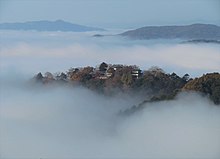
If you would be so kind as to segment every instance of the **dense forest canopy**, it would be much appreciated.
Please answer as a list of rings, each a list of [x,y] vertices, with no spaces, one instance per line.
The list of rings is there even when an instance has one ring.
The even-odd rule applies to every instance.
[[[168,74],[162,69],[158,67],[154,66],[147,70],[141,70],[138,66],[134,65],[108,64],[103,62],[96,67],[87,66],[80,68],[71,68],[65,73],[59,73],[53,74],[47,71],[43,76],[40,72],[34,77],[34,81],[36,81],[45,84],[59,83],[66,84],[70,84],[74,86],[82,86],[97,92],[99,93],[103,93],[106,95],[114,95],[120,92],[131,94],[140,95],[148,98],[154,101],[161,100],[173,99],[179,91],[197,91],[209,96],[212,101],[216,104],[220,104],[220,73],[211,73],[195,79],[190,78],[189,74],[185,74],[182,78],[175,73]]]

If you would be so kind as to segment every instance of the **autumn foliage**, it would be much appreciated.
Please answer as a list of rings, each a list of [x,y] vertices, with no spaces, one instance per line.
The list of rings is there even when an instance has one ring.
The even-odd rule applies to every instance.
[[[95,67],[88,66],[81,68],[73,68],[69,69],[66,73],[56,73],[54,76],[52,73],[46,72],[44,76],[40,73],[37,74],[34,79],[39,82],[44,84],[55,83],[65,83],[73,85],[79,85],[103,94],[109,95],[113,95],[119,93],[119,92],[151,97],[154,100],[163,100],[170,99],[174,98],[177,93],[181,91],[197,91],[209,95],[215,104],[220,104],[220,73],[215,73],[207,74],[199,78],[191,79],[187,73],[182,77],[181,77],[174,73],[169,74],[164,71],[158,67],[152,67],[147,70],[141,70],[138,66],[134,65],[118,65],[107,64],[103,62],[99,66]]]

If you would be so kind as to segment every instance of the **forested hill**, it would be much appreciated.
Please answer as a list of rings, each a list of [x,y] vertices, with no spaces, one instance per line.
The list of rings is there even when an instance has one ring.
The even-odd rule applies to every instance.
[[[195,40],[199,39],[208,40],[220,40],[220,26],[218,26],[210,24],[191,24],[193,25],[175,26],[148,26],[140,28],[133,30],[129,30],[119,35],[127,37],[134,39],[178,39]]]
[[[44,84],[68,84],[72,86],[82,86],[94,91],[100,93],[107,95],[114,95],[119,92],[124,93],[139,95],[143,97],[147,97],[151,101],[166,100],[173,99],[176,95],[178,93],[182,91],[197,91],[209,96],[212,101],[216,104],[220,104],[220,73],[211,73],[203,76],[199,78],[191,79],[187,73],[182,77],[181,77],[174,73],[165,73],[162,69],[157,67],[153,67],[147,70],[141,70],[138,66],[132,65],[133,66],[122,65],[116,64],[118,65],[107,64],[103,62],[99,66],[95,68],[89,66],[81,68],[73,68],[69,69],[66,73],[58,73],[54,74],[47,72],[43,75],[42,73],[38,73],[33,79],[33,81]]]

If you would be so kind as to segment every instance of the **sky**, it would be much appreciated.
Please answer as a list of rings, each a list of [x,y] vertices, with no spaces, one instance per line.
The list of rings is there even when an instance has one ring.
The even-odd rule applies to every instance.
[[[195,23],[208,23],[220,25],[220,0],[0,0],[0,22],[19,22],[39,20],[55,20],[60,19],[79,24],[99,27],[108,28],[133,28],[150,25],[179,25]]]

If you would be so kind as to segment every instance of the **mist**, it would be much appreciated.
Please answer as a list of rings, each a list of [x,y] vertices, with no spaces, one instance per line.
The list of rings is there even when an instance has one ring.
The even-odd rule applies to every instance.
[[[180,75],[187,73],[193,77],[201,75],[208,72],[220,72],[220,46],[217,44],[181,44],[181,39],[169,40],[130,40],[125,38],[114,36],[110,36],[98,38],[92,36],[97,32],[80,33],[46,32],[34,32],[0,31],[1,38],[0,41],[1,48],[0,49],[1,62],[0,66],[2,70],[20,71],[32,74],[39,71],[44,72],[49,71],[53,72],[66,71],[72,67],[95,66],[103,62],[116,64],[139,65],[144,71],[152,66],[159,66],[169,73],[175,72]],[[108,34],[119,32],[114,30]]]
[[[120,95],[113,97],[107,97],[93,92],[84,88],[78,87],[73,88],[69,87],[53,86],[55,87],[30,86],[21,81],[15,85],[2,83],[4,88],[1,88],[0,135],[1,140],[0,145],[0,153],[2,158],[172,158],[218,158],[220,155],[219,148],[220,150],[220,108],[212,103],[209,99],[198,94],[191,93],[187,94],[181,93],[174,101],[166,101],[149,104],[141,111],[128,116],[120,116],[118,111],[128,109],[134,104],[138,103],[137,99],[126,96]]]
[[[176,72],[179,76],[188,73],[194,77],[209,72],[220,71],[220,47],[216,45],[205,44],[203,45],[181,44],[176,40],[170,42],[164,41],[131,41],[127,39],[112,37],[106,37],[102,40],[90,36],[94,33],[77,34],[57,32],[53,33],[19,32],[14,33],[8,32],[1,32],[0,47],[0,132],[0,158],[31,158],[35,159],[44,158],[166,158],[174,159],[179,158],[199,158],[216,159],[220,157],[220,107],[216,106],[207,97],[194,93],[181,93],[173,101],[164,101],[146,104],[144,109],[127,116],[120,116],[120,112],[140,103],[140,97],[121,94],[116,94],[112,97],[99,94],[82,87],[51,85],[38,85],[30,84],[30,80],[36,73],[49,71],[53,73],[61,71],[66,72],[70,67],[95,66],[104,61],[108,63],[135,64],[144,69],[154,66],[159,66],[167,72]]]

